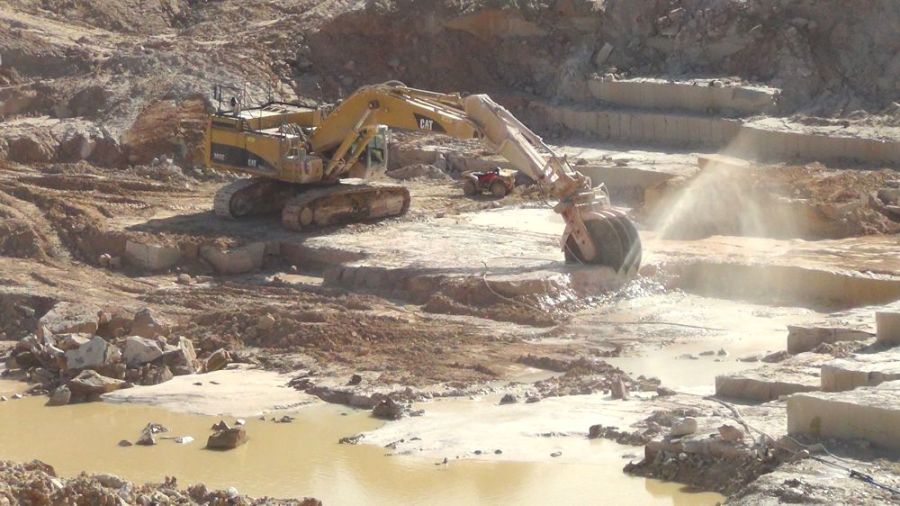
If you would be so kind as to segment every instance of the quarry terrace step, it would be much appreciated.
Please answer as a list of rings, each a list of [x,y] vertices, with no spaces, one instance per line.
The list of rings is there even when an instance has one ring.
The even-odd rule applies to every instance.
[[[584,135],[593,140],[668,147],[717,149],[726,154],[766,161],[789,160],[900,165],[900,141],[896,138],[871,138],[829,126],[817,127],[791,124],[785,120],[770,119],[751,122],[703,115],[634,109],[627,110],[578,105],[561,105],[532,101],[522,114],[531,124],[547,128],[560,127]]]
[[[846,358],[837,359],[823,364],[821,371],[821,382],[822,390],[827,392],[846,391],[868,386],[876,386],[885,382],[900,380],[900,349],[895,348],[876,353],[858,353]]]
[[[891,381],[872,387],[865,387],[843,392],[806,392],[790,396],[787,401],[788,429],[790,434],[806,434],[816,437],[831,437],[845,439],[863,439],[892,450],[900,450],[900,381]]]
[[[607,105],[628,108],[669,110],[687,112],[697,114],[717,114],[749,116],[773,112],[776,107],[776,97],[781,91],[772,87],[733,83],[726,80],[712,79],[697,79],[685,81],[673,81],[655,78],[638,78],[622,80],[614,80],[597,78],[587,82],[592,98]]]
[[[900,259],[885,260],[896,250],[896,239],[891,236],[870,236],[833,240],[805,241],[726,236],[715,236],[693,241],[679,241],[660,239],[646,232],[641,234],[644,242],[645,264],[663,265],[665,271],[674,277],[673,286],[697,294],[773,303],[788,304],[814,308],[845,309],[870,305],[888,305],[900,299]],[[871,310],[866,311],[866,321],[871,319]]]
[[[717,376],[715,382],[715,396],[720,397],[747,401],[764,402],[775,400],[782,396],[803,392],[816,391],[820,389],[820,367],[832,357],[826,355],[811,353],[802,353],[775,364],[769,364],[756,368],[728,375]]]
[[[864,329],[858,329],[834,326],[816,325],[788,325],[787,352],[794,354],[809,351],[824,343],[831,344],[846,341],[862,341],[872,338],[874,334]]]

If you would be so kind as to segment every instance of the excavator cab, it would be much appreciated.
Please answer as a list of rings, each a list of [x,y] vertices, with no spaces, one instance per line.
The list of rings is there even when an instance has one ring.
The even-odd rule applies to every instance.
[[[361,155],[349,172],[349,177],[365,179],[374,172],[386,168],[388,160],[388,147],[390,132],[388,126],[379,126],[374,136],[370,141]],[[351,151],[355,150],[356,146],[351,146]]]
[[[383,166],[387,166],[388,160],[388,148],[390,133],[388,126],[380,126],[376,134],[367,146],[365,153],[366,167],[370,169]]]

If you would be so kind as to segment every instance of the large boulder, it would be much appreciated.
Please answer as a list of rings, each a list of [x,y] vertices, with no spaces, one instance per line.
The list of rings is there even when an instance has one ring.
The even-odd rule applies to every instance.
[[[232,361],[231,354],[226,350],[222,348],[217,350],[207,358],[205,366],[206,372],[212,372],[223,368]]]
[[[164,336],[168,334],[168,326],[160,319],[148,308],[144,308],[137,312],[134,317],[131,324],[130,331],[132,335],[148,338],[153,338],[159,336]]]
[[[195,349],[191,340],[182,336],[179,336],[175,345],[164,352],[165,359],[165,363],[175,375],[180,375],[193,374],[199,371],[200,367],[197,357]]]
[[[374,417],[386,420],[397,420],[403,417],[408,410],[406,406],[397,402],[390,398],[386,398],[381,401],[373,408],[372,413]]]
[[[228,450],[236,448],[247,441],[246,431],[244,427],[235,427],[233,428],[226,428],[215,432],[209,436],[206,448],[216,450]]]
[[[109,344],[104,338],[95,335],[91,340],[75,349],[70,350],[65,352],[66,362],[68,369],[95,369],[104,367],[114,363],[121,359],[121,352],[116,346]]]
[[[174,376],[168,366],[164,365],[160,365],[160,366],[148,364],[142,370],[141,385],[153,385],[163,383],[171,380]]]
[[[81,399],[91,399],[103,394],[130,387],[130,384],[124,381],[103,376],[92,370],[84,370],[77,376],[68,382],[68,387],[71,392],[73,397]]]
[[[67,302],[59,302],[39,320],[38,329],[46,328],[51,334],[81,333],[94,334],[98,329],[97,312],[95,309]]]
[[[164,354],[158,343],[154,340],[137,336],[130,336],[126,338],[124,348],[124,359],[127,366],[132,367],[139,366],[158,359]]]
[[[26,370],[41,367],[51,371],[58,371],[65,367],[64,352],[55,345],[56,341],[51,334],[47,333],[44,338],[31,334],[18,341],[7,361],[6,368],[11,369],[21,368]]]
[[[75,350],[86,344],[91,340],[93,336],[87,333],[71,333],[57,336],[56,337],[59,348],[64,351]]]
[[[129,331],[134,317],[134,314],[120,307],[108,307],[98,312],[98,329],[96,334],[108,338],[116,338],[131,335]]]

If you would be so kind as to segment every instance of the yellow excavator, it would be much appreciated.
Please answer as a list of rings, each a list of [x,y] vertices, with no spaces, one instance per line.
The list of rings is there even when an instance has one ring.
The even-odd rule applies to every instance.
[[[386,159],[386,136],[388,128],[438,133],[460,139],[478,139],[536,182],[544,196],[557,202],[554,209],[567,223],[561,242],[567,261],[608,266],[624,275],[634,275],[641,262],[641,243],[635,226],[622,211],[613,208],[604,186],[592,187],[590,179],[579,172],[508,111],[486,95],[476,94],[465,96],[414,89],[397,82],[362,87],[338,105],[312,108],[282,103],[268,103],[263,106],[244,108],[234,99],[230,109],[211,114],[206,134],[207,166],[252,176],[235,180],[217,191],[213,208],[218,216],[234,219],[250,215],[281,211],[283,226],[296,231],[403,215],[411,203],[408,190],[401,186],[361,181],[370,163]]]

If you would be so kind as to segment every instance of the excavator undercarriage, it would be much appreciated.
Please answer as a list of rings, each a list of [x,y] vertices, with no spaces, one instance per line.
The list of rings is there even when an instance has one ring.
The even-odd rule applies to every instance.
[[[405,214],[410,204],[410,192],[404,187],[350,179],[335,184],[319,186],[294,184],[265,178],[254,177],[235,180],[220,189],[215,196],[214,211],[217,216],[227,219],[237,219],[254,215],[281,213],[283,227],[298,231],[308,231],[316,228],[389,218]]]
[[[290,230],[304,230],[404,215],[410,206],[410,195],[405,187],[362,181],[371,164],[385,162],[387,128],[427,131],[464,139],[478,139],[536,182],[546,198],[558,201],[553,210],[563,216],[566,226],[561,243],[567,261],[609,266],[623,275],[634,275],[641,262],[641,243],[636,227],[622,211],[614,209],[603,186],[596,187],[510,113],[485,95],[444,94],[409,88],[396,81],[362,88],[334,108],[306,108],[289,104],[269,104],[254,108],[234,110],[212,114],[207,131],[207,162],[209,166],[250,176],[225,185],[215,196],[214,211],[220,217],[234,219],[256,214],[281,212],[283,225]]]

